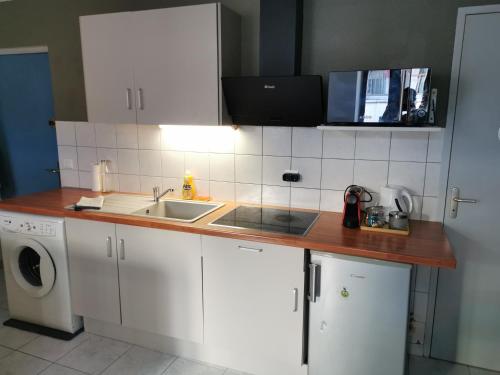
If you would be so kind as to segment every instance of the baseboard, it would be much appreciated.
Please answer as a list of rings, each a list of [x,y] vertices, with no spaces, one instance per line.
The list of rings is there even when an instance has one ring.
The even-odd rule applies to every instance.
[[[22,330],[27,331],[54,338],[67,341],[71,340],[82,332],[83,332],[83,327],[73,333],[68,332],[35,324],[22,321],[15,319],[10,319],[2,323],[6,326],[16,328]]]

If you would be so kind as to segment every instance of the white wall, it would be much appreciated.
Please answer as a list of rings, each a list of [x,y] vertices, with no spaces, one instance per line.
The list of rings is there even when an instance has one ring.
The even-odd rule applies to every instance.
[[[111,159],[111,181],[116,191],[150,193],[154,184],[164,188],[174,187],[179,195],[185,169],[191,170],[195,177],[199,193],[220,200],[269,204],[334,211],[342,211],[343,193],[346,186],[353,183],[362,185],[376,194],[383,184],[402,184],[411,191],[416,208],[413,219],[440,220],[437,202],[442,143],[441,133],[387,132],[353,132],[323,131],[307,128],[271,127],[245,127],[235,130],[229,127],[169,126],[161,129],[153,125],[118,125],[58,122],[57,129],[62,182],[62,186],[91,187],[90,165],[98,159]],[[281,180],[284,169],[298,169],[302,176],[302,182],[289,184]]]

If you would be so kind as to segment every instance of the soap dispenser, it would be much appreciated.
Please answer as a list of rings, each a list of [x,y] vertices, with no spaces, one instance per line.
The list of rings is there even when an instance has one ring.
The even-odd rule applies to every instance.
[[[196,192],[194,184],[193,177],[190,171],[186,170],[184,177],[183,187],[182,192],[182,198],[186,200],[192,200],[196,196]]]

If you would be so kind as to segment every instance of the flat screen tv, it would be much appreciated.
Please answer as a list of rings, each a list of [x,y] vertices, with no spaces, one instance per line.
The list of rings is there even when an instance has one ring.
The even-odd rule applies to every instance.
[[[431,105],[431,68],[410,68],[404,69],[368,70],[358,71],[337,71],[329,73],[329,78],[327,112],[327,123],[331,125],[404,126],[420,126],[433,125],[433,114],[429,116],[434,109]]]

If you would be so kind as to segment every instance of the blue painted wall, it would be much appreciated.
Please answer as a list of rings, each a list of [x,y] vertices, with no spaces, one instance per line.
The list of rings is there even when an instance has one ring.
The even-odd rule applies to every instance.
[[[57,168],[58,162],[55,128],[49,126],[48,121],[54,117],[52,90],[48,55],[44,53],[36,54],[0,55],[0,174],[1,192],[3,198],[49,190],[59,187],[59,175],[46,172],[46,168]]]

